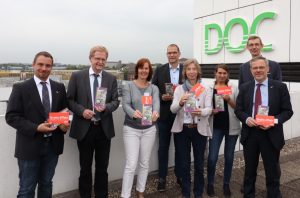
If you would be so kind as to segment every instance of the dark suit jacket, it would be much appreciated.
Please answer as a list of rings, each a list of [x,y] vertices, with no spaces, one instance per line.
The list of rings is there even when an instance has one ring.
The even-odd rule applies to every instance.
[[[284,146],[285,142],[284,143],[283,124],[284,122],[290,119],[293,114],[292,105],[291,107],[290,96],[286,84],[270,79],[269,79],[268,83],[268,87],[269,115],[275,116],[278,120],[278,124],[263,132],[268,133],[268,136],[274,147],[279,150]],[[253,102],[255,81],[253,80],[242,85],[240,88],[236,103],[236,107],[235,112],[236,115],[242,123],[241,142],[243,145],[247,140],[247,138],[251,132],[251,130],[255,130],[255,128],[248,127],[245,120],[249,117],[252,117]]]
[[[240,88],[241,85],[247,82],[254,80],[253,76],[250,70],[250,61],[249,61],[245,63],[244,63],[240,66],[239,73],[239,82],[238,87]],[[282,74],[280,66],[277,62],[270,60],[268,60],[269,64],[269,68],[270,70],[268,76],[269,79],[278,80],[278,81],[282,81]]]
[[[9,100],[6,115],[6,120],[8,124],[17,130],[16,135],[15,157],[21,159],[28,160],[37,159],[39,156],[39,152],[41,148],[43,140],[43,133],[37,132],[37,126],[47,120],[37,87],[33,78],[29,79],[29,80],[19,83],[14,84]],[[51,89],[52,93],[52,105],[51,112],[58,112],[62,110],[67,107],[66,91],[64,85],[60,83],[50,80]],[[52,134],[52,142],[55,153],[59,155],[63,152],[64,138],[64,134],[58,127]]]
[[[154,76],[152,82],[154,84],[159,88],[160,96],[160,116],[159,120],[163,121],[168,119],[172,113],[170,110],[170,107],[172,103],[172,101],[163,101],[162,99],[162,95],[166,93],[165,87],[165,83],[171,83],[170,71],[169,67],[169,63],[167,63],[162,66],[157,68],[155,71]],[[180,64],[179,77],[179,84],[182,84],[182,70],[183,66],[184,65]]]
[[[70,110],[74,113],[70,131],[70,136],[80,141],[84,138],[87,133],[91,123],[91,120],[86,119],[82,117],[84,109],[88,109],[92,110],[93,108],[89,76],[89,69],[86,69],[73,73],[70,79],[67,92],[68,104]],[[115,136],[113,120],[112,116],[112,112],[118,108],[119,104],[116,78],[112,75],[104,71],[102,71],[101,87],[107,87],[106,106],[105,111],[101,113],[101,121],[103,130],[107,138],[110,139]]]

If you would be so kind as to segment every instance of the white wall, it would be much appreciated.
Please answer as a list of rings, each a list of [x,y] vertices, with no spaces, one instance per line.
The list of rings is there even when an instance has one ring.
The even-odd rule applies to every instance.
[[[246,50],[235,54],[230,52],[223,47],[221,51],[217,54],[211,55],[204,54],[204,28],[206,24],[215,23],[219,24],[221,26],[224,34],[224,27],[228,21],[234,18],[242,18],[247,22],[249,29],[254,18],[261,13],[271,11],[277,14],[274,20],[269,19],[265,20],[259,25],[257,33],[262,39],[265,44],[271,43],[273,46],[273,51],[269,52],[263,52],[263,55],[270,59],[280,62],[300,62],[300,57],[297,49],[300,45],[300,28],[299,23],[300,13],[298,10],[300,7],[300,0],[215,0],[195,0],[194,17],[194,57],[198,59],[200,63],[204,63],[204,64],[225,62],[226,63],[239,63],[247,61],[250,59],[250,53]],[[242,39],[242,30],[240,25],[235,25],[231,30],[230,39],[232,46],[238,46]],[[212,44],[216,43],[216,36],[212,32],[212,40],[210,41]]]

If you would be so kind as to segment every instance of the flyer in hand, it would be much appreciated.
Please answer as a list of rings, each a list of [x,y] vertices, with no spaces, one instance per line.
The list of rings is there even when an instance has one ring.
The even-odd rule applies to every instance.
[[[48,123],[56,125],[64,124],[68,124],[69,122],[69,112],[67,111],[63,112],[49,112],[49,114]]]
[[[197,100],[195,96],[195,92],[191,91],[189,92],[189,96],[187,100],[184,105],[184,111],[187,112],[192,112],[197,110]]]
[[[215,100],[215,109],[219,111],[225,111],[224,104],[224,100],[222,96],[223,95],[217,94],[216,93],[214,98]]]
[[[169,83],[165,83],[165,86],[166,94],[173,96],[174,94],[174,92],[177,86],[175,84]]]
[[[200,83],[196,83],[191,89],[190,92],[193,92],[196,98],[197,97],[206,89],[200,84]]]
[[[225,86],[223,87],[218,87],[217,90],[217,94],[222,95],[231,95],[232,93],[232,91],[231,86]]]
[[[105,107],[106,96],[107,94],[107,88],[103,87],[98,87],[96,90],[95,105],[93,106],[103,108]]]
[[[274,116],[262,115],[257,114],[255,119],[257,124],[260,125],[265,126],[263,127],[274,126],[275,122],[275,120]]]
[[[151,95],[145,93],[144,97],[143,95],[142,98],[142,117],[141,124],[144,125],[152,125],[152,96],[149,96]]]

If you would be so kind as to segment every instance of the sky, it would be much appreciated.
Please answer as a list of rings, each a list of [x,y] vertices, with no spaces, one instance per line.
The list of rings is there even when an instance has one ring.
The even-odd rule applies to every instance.
[[[125,63],[131,62],[135,63],[140,58],[144,57],[149,58],[152,63],[164,63],[167,61],[166,56],[166,48],[170,43],[174,43],[178,44],[181,50],[181,57],[189,58],[193,56],[193,0],[0,0],[0,63],[31,63],[35,54],[40,51],[49,51],[53,56],[55,62],[65,64],[89,64],[88,56],[90,48],[96,45],[103,45],[109,49],[109,61],[121,61]]]

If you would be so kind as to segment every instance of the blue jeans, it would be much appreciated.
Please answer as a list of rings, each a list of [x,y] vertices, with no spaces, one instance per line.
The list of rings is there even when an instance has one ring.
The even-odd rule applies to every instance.
[[[168,169],[169,149],[172,132],[171,134],[171,128],[172,128],[175,117],[175,115],[166,120],[162,121],[159,120],[157,123],[158,127],[159,143],[158,155],[159,169],[159,178],[163,178],[165,179],[168,173]],[[175,166],[174,170],[176,177],[181,178],[180,167],[179,169],[178,162],[179,160],[177,152],[177,139],[179,138],[176,138],[177,134],[174,134],[175,157]]]
[[[40,152],[40,158],[33,160],[26,160],[18,159],[19,173],[19,190],[17,198],[34,198],[36,185],[38,184],[38,198],[52,198],[52,179],[54,175],[56,166],[58,161],[58,155],[54,153],[51,140],[47,139],[49,140],[44,140],[43,145]]]
[[[228,131],[227,130],[215,129],[214,127],[213,131],[213,135],[212,139],[209,140],[209,151],[207,168],[208,180],[208,184],[212,185],[214,184],[215,176],[216,165],[218,158],[220,146],[224,136],[225,138],[224,156],[225,160],[224,171],[223,184],[229,184],[230,182],[231,175],[234,156],[234,152],[236,143],[238,136],[239,135],[228,135]]]
[[[202,136],[197,130],[197,128],[188,128],[184,126],[182,132],[178,133],[178,153],[180,160],[180,166],[182,169],[182,195],[186,197],[190,197],[191,177],[190,170],[190,164],[191,146],[193,146],[194,162],[194,187],[193,191],[195,197],[201,196],[203,192],[204,182],[204,154],[206,146],[207,138],[206,136]]]

